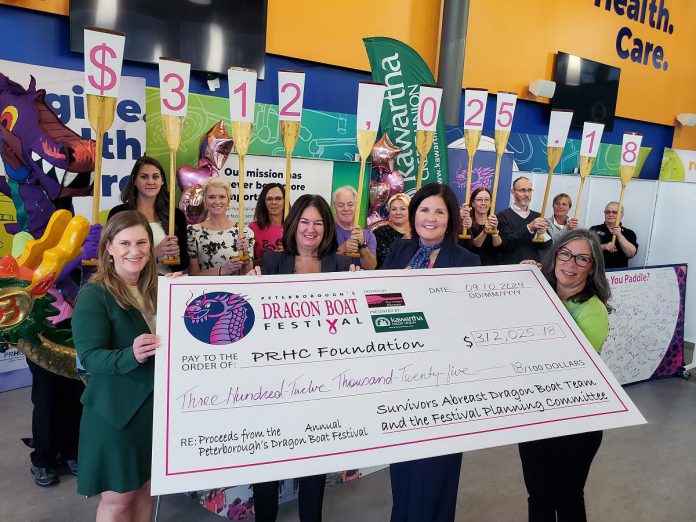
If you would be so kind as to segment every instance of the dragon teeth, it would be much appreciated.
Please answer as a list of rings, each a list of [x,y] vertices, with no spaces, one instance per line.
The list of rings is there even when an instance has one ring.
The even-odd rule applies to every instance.
[[[65,176],[66,172],[65,169],[54,167],[55,174],[59,183],[63,184],[63,180]],[[66,186],[67,184],[67,180],[65,184]]]
[[[51,164],[45,161],[43,161],[41,165],[41,167],[44,173],[48,175],[52,168],[55,168]]]
[[[31,156],[34,161],[37,162],[41,161],[42,160],[41,156],[34,151],[32,149],[31,154]]]

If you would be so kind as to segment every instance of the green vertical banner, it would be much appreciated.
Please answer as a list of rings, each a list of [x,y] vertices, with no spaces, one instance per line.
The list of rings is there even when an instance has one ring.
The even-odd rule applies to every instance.
[[[386,89],[381,120],[381,129],[395,145],[403,149],[396,161],[396,169],[402,173],[405,181],[405,190],[411,194],[415,189],[419,160],[415,144],[415,140],[420,84],[435,84],[433,74],[418,53],[409,46],[397,40],[383,37],[363,38],[371,67],[373,80],[386,84]],[[448,180],[447,145],[443,115],[440,111],[432,149],[427,157],[423,174],[423,184],[436,182],[446,184]]]

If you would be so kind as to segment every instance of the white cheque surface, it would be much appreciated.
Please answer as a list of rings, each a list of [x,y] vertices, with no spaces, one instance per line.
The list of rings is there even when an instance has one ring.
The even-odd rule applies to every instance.
[[[196,277],[159,280],[158,329],[162,345],[156,357],[152,490],[158,494],[243,484],[396,462],[580,432],[633,425],[645,422],[536,268],[518,266],[492,267],[226,278]]]

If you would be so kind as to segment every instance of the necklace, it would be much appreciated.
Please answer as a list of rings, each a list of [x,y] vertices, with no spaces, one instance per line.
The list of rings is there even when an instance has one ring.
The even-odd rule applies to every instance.
[[[297,273],[297,267],[298,263],[297,261],[299,256],[295,256],[294,261],[294,266],[293,273]],[[312,257],[311,259],[314,261],[319,261],[319,258],[316,258]],[[313,272],[305,272],[308,273],[315,273]],[[319,272],[321,271],[320,269]]]

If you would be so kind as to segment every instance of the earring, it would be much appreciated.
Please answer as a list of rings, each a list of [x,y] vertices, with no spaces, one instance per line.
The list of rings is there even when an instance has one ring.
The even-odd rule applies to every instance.
[[[109,263],[112,264],[114,263],[114,259],[112,255],[109,255]]]

